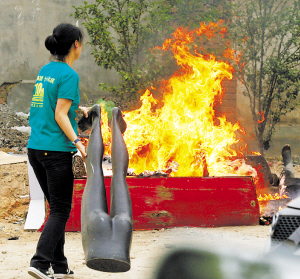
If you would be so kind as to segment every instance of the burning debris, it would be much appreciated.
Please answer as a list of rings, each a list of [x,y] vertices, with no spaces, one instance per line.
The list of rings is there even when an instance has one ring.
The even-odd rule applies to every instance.
[[[75,154],[77,155],[73,156],[73,163],[72,161],[73,172],[74,178],[85,178],[87,177],[86,168],[82,156],[78,154]]]
[[[300,178],[295,177],[290,145],[286,144],[282,150],[282,155],[284,167],[281,173],[280,177],[277,181],[278,183],[273,185],[273,194],[264,194],[259,196],[258,199],[260,206],[261,216],[272,216],[276,214],[280,210],[286,207],[289,202],[294,199],[300,196]]]

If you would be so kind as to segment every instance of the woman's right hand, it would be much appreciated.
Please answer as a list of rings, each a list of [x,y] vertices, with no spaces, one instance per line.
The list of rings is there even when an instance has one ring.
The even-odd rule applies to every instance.
[[[80,141],[78,141],[75,145],[80,152],[85,163],[85,159],[87,156],[86,149],[82,142]]]

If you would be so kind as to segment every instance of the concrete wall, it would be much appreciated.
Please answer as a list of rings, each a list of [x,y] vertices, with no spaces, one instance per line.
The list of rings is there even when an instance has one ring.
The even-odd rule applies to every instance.
[[[228,121],[235,123],[238,119],[237,118],[237,80],[235,76],[234,76],[232,80],[223,79],[222,85],[224,92],[224,93],[221,100],[221,103],[217,103],[220,101],[219,98],[216,98],[216,104],[218,104],[214,107],[216,115],[216,116],[223,115],[225,115]]]
[[[15,110],[24,111],[29,110],[33,86],[31,80],[35,80],[39,70],[43,65],[49,62],[50,53],[44,46],[45,38],[52,33],[53,28],[58,24],[64,22],[68,22],[72,24],[78,24],[84,30],[83,26],[75,18],[68,16],[75,11],[72,7],[82,5],[83,0],[0,0],[0,85],[6,82],[14,82],[22,80],[26,80],[27,82],[13,86],[8,97],[8,101]],[[81,94],[86,93],[90,99],[91,97],[100,98],[103,94],[98,87],[99,82],[110,82],[117,76],[109,71],[99,68],[90,54],[92,49],[85,45],[83,49],[81,57],[74,63],[73,67],[78,73],[80,77],[80,84]],[[86,43],[89,37],[86,34]]]

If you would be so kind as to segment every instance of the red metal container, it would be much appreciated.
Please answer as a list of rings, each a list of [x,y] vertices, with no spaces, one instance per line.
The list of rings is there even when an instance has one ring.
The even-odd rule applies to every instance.
[[[131,196],[134,222],[132,227],[136,230],[169,228],[186,226],[191,227],[207,227],[230,226],[259,225],[259,207],[253,182],[251,177],[207,177],[147,178],[127,177],[127,182]],[[80,221],[81,217],[81,200],[86,181],[86,179],[76,179],[74,183],[74,189],[73,206],[70,218],[67,224],[66,231],[81,231]],[[110,178],[105,178],[108,202],[110,199]]]

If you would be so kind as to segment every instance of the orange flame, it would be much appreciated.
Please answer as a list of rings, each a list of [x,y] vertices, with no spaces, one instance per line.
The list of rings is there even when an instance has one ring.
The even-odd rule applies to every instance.
[[[110,154],[111,150],[111,131],[108,122],[108,115],[106,111],[105,112],[104,104],[100,104],[101,108],[101,129],[103,139],[104,147],[104,154]]]
[[[290,198],[286,195],[282,195],[281,197],[278,193],[275,193],[275,195],[267,194],[260,195],[259,194],[258,201],[264,201],[277,200],[285,198]]]
[[[84,137],[81,137],[79,138],[83,145],[86,147],[88,143],[89,139]]]
[[[231,49],[229,46],[229,44],[227,44],[227,50],[226,48],[223,52],[223,56],[226,58],[228,58],[234,60],[237,65],[238,65],[240,61],[241,53],[239,53],[237,54],[235,50]]]
[[[165,84],[162,106],[158,109],[153,110],[154,105],[158,102],[148,89],[141,97],[142,105],[139,109],[124,113],[124,118],[127,124],[127,128],[124,137],[129,154],[129,165],[137,174],[146,171],[166,170],[175,165],[179,168],[174,169],[170,176],[203,176],[207,169],[210,176],[233,175],[256,175],[256,170],[245,164],[245,160],[229,160],[238,154],[231,146],[238,142],[235,132],[241,128],[238,123],[233,124],[227,121],[225,116],[216,117],[213,106],[216,97],[222,97],[223,91],[221,83],[225,78],[232,79],[233,67],[228,63],[217,60],[212,54],[204,56],[198,53],[191,54],[188,44],[194,41],[195,36],[205,35],[209,38],[213,37],[220,23],[201,24],[199,28],[191,32],[179,27],[174,33],[172,39],[167,39],[160,50],[171,49],[177,62],[181,67]],[[221,33],[226,31],[222,28]],[[235,53],[229,52],[231,56]]]
[[[262,111],[257,113],[261,116],[262,116],[262,119],[257,121],[257,123],[261,123],[265,121],[265,119],[264,112]]]

